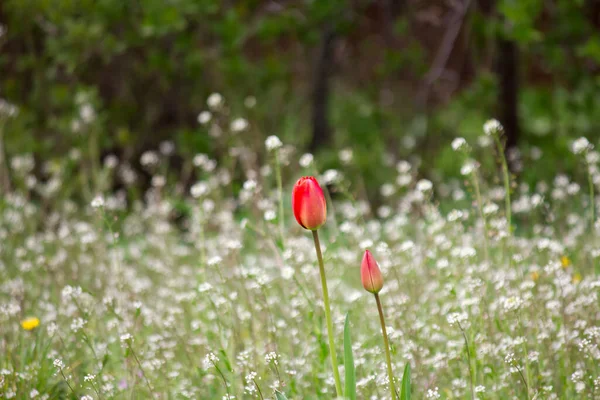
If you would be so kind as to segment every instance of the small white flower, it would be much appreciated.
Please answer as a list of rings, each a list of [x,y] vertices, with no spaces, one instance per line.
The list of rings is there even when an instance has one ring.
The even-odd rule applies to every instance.
[[[198,288],[198,290],[201,294],[202,293],[209,291],[213,288],[211,284],[207,282],[203,282],[205,283],[200,284]]]
[[[270,135],[265,141],[265,145],[267,150],[269,151],[273,151],[282,147],[283,144],[280,139],[276,136],[274,135]]]
[[[434,400],[442,398],[437,387],[433,388],[435,389],[428,389],[426,394],[426,398],[429,399],[434,399]]]
[[[476,166],[475,162],[471,160],[470,160],[466,162],[465,163],[461,168],[461,171],[460,171],[463,176],[469,175],[475,170]]]
[[[421,192],[426,192],[430,191],[433,187],[433,186],[432,182],[426,179],[422,179],[418,181],[416,185],[416,189]]]
[[[215,266],[221,263],[222,262],[222,258],[219,256],[214,256],[207,260],[207,264],[210,266]]]
[[[268,364],[273,363],[274,365],[278,365],[279,356],[277,353],[273,352],[269,352],[265,357],[265,362]]]
[[[94,208],[100,208],[104,206],[105,202],[103,197],[99,195],[96,195],[91,202],[91,206]]]
[[[265,221],[271,221],[275,219],[276,218],[276,214],[275,211],[271,210],[268,210],[264,212],[264,217]]]
[[[353,157],[353,153],[352,149],[344,149],[339,152],[339,157],[342,163],[344,164],[348,164],[352,161]]]
[[[81,330],[86,323],[86,321],[81,318],[77,318],[73,320],[70,327],[73,332],[77,332]]]
[[[151,151],[145,151],[140,158],[140,163],[144,166],[152,166],[157,164],[159,160],[158,156],[155,152]]]
[[[590,143],[587,138],[583,137],[580,137],[573,142],[572,147],[572,152],[575,154],[579,154],[583,153],[588,150],[592,149],[593,147]]]
[[[331,169],[326,171],[325,171],[323,175],[323,180],[324,184],[328,185],[337,182],[340,177],[340,173],[336,170]]]
[[[451,145],[452,145],[453,150],[457,151],[463,149],[467,144],[465,139],[461,137],[458,137],[453,140]]]
[[[62,360],[60,359],[55,359],[53,362],[54,367],[58,369],[62,369],[64,368],[64,364]]]
[[[493,214],[499,210],[499,206],[497,204],[493,203],[488,203],[490,204],[485,205],[482,210],[485,215],[489,215]]]
[[[207,369],[215,365],[219,360],[219,358],[213,353],[211,352],[207,354],[204,359],[204,365],[205,369]]]
[[[175,148],[174,142],[167,140],[163,141],[159,144],[159,149],[160,153],[166,156],[170,155],[174,152]]]
[[[301,167],[306,168],[310,166],[313,162],[314,157],[313,156],[313,155],[309,153],[306,153],[302,155],[299,160],[299,163]]]
[[[244,101],[244,105],[248,108],[254,108],[257,102],[255,97],[253,96],[247,96]]]
[[[82,105],[79,111],[81,120],[85,123],[88,124],[94,121],[95,117],[95,113],[94,109],[92,105],[88,103]]]
[[[243,185],[243,189],[248,191],[252,191],[257,188],[257,183],[254,179],[250,179],[246,181],[245,181]]]
[[[190,188],[190,192],[191,194],[194,198],[198,198],[202,196],[207,194],[209,191],[208,185],[204,182],[197,182]]]
[[[212,119],[212,115],[210,111],[201,111],[203,112],[199,113],[197,119],[198,123],[202,124],[203,125],[207,124]]]
[[[218,93],[213,93],[208,97],[207,102],[208,107],[214,110],[218,109],[222,106],[224,101],[222,95]]]
[[[122,344],[128,344],[132,342],[133,340],[133,336],[129,333],[125,333],[120,336],[120,340]]]
[[[231,122],[230,127],[231,131],[235,133],[238,133],[244,131],[248,128],[249,125],[247,120],[243,118],[236,118]]]
[[[503,128],[499,121],[495,119],[491,119],[487,121],[484,124],[483,128],[485,135],[490,136],[501,133],[503,130]]]

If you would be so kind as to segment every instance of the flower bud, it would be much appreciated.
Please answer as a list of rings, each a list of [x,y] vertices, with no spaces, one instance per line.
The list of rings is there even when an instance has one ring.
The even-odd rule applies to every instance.
[[[365,250],[361,265],[361,278],[363,286],[367,291],[376,294],[382,289],[383,285],[383,278],[379,267],[376,261],[369,250]]]
[[[294,215],[298,223],[304,228],[312,231],[316,230],[324,224],[326,220],[326,201],[322,189],[317,181],[314,177],[303,177],[298,180],[294,186],[292,194],[292,206]]]

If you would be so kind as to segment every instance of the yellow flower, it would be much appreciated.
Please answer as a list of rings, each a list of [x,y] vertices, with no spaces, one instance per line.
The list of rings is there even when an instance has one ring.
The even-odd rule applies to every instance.
[[[30,317],[25,319],[21,322],[21,324],[22,328],[28,331],[30,331],[34,329],[39,326],[40,322],[39,318],[34,317]]]
[[[538,280],[540,275],[538,271],[533,271],[531,274],[531,278],[534,282]]]
[[[581,274],[577,273],[575,273],[572,278],[572,282],[575,284],[579,283],[582,279],[582,278]]]
[[[564,269],[568,268],[571,264],[571,260],[566,256],[562,256],[561,258],[561,262],[562,266]]]

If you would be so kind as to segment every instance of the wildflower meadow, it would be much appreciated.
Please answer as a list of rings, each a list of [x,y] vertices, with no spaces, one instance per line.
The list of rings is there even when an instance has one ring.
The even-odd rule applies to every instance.
[[[178,144],[167,141],[141,155],[138,170],[115,154],[103,155],[101,164],[90,162],[93,146],[75,147],[55,162],[41,162],[28,154],[9,155],[6,162],[12,185],[0,198],[0,399],[9,399],[412,399],[600,399],[600,226],[597,212],[600,156],[585,137],[572,142],[570,155],[580,164],[586,179],[561,174],[558,168],[553,179],[530,184],[516,181],[505,158],[503,128],[495,119],[481,126],[478,141],[450,137],[440,145],[450,148],[458,179],[424,179],[419,163],[398,159],[387,160],[391,180],[380,187],[380,203],[375,205],[365,200],[351,149],[339,153],[344,168],[324,169],[322,160],[270,135],[262,145],[266,157],[257,157],[248,144],[254,121],[225,113],[225,98],[213,93],[197,117],[227,154],[218,161],[205,153],[174,160]],[[523,158],[524,168],[535,165],[535,158]],[[36,179],[38,170],[44,170],[48,179]]]

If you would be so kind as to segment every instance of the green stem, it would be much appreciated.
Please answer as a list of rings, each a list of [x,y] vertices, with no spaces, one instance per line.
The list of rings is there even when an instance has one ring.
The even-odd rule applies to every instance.
[[[374,293],[378,309],[384,343],[386,358],[387,368],[389,379],[389,383],[391,395],[392,400],[396,399],[396,394],[393,375],[391,359],[390,349],[388,337],[386,328],[382,305],[378,293]]]
[[[462,333],[464,339],[466,352],[467,354],[467,358],[469,370],[470,379],[471,399],[475,400],[474,383],[474,375],[472,369],[472,365],[468,340],[466,334],[466,333],[460,323],[458,321],[458,325]]]
[[[338,365],[336,352],[334,344],[334,335],[330,307],[326,276],[324,266],[319,239],[318,232],[315,230],[312,232],[319,265],[322,289],[323,293],[324,306],[327,325],[331,362],[333,370],[336,389],[337,397],[343,397],[343,394]]]
[[[135,360],[145,381],[146,385],[149,390],[152,397],[153,398],[155,397],[153,388],[152,387],[144,370],[136,354],[131,345],[130,343],[129,345],[129,349]]]

